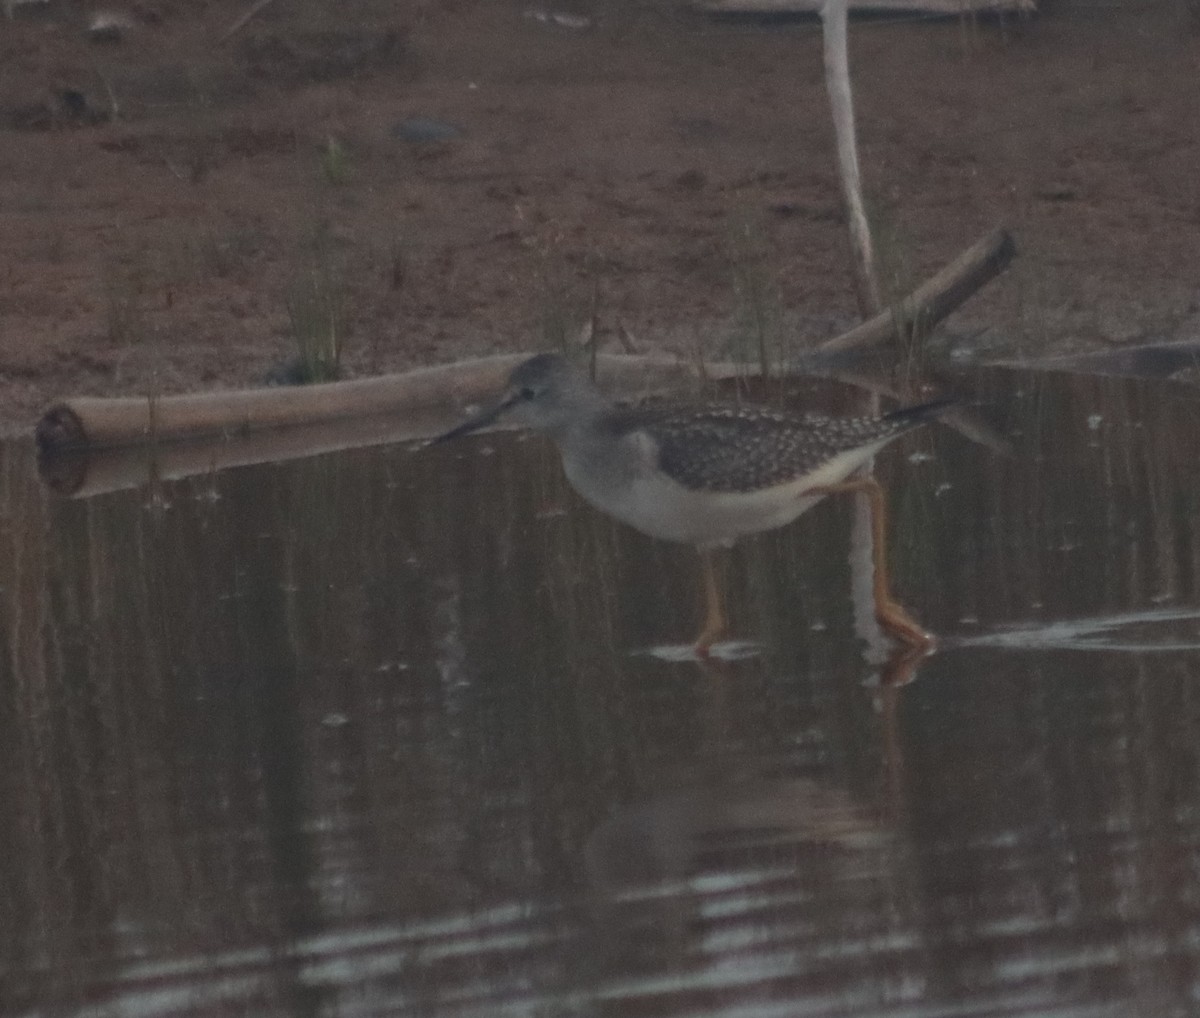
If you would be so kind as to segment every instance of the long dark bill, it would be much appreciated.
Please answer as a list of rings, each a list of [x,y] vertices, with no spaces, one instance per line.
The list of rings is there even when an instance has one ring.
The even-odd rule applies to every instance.
[[[461,424],[430,440],[429,445],[438,444],[449,441],[483,428],[494,422],[517,401],[518,397],[514,395],[507,397],[492,407],[467,420]]]

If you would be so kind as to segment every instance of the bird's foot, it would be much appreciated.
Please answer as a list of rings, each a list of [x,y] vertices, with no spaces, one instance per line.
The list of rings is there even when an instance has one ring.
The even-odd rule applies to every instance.
[[[901,604],[890,599],[876,602],[876,618],[883,631],[895,641],[905,646],[927,651],[932,650],[936,644],[935,636],[923,628]]]

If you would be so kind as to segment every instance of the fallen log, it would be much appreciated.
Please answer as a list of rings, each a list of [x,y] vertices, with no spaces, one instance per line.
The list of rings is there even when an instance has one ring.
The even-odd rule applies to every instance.
[[[78,446],[43,449],[38,461],[42,480],[56,495],[85,498],[187,478],[216,474],[230,468],[286,461],[359,448],[426,440],[462,421],[462,400],[456,399],[421,408],[410,404],[392,414],[350,417],[286,427],[212,434],[183,441],[127,443],[108,447]],[[743,364],[726,362],[704,366],[705,382],[718,385],[725,398],[731,398],[730,381],[744,398],[759,401],[783,400],[812,411],[844,414],[848,393],[866,388],[900,399],[905,398],[885,381],[861,377],[841,377],[833,359],[828,359],[829,372],[763,379]],[[599,384],[618,398],[646,399],[668,388],[697,384],[700,379],[699,365],[634,356],[606,356],[599,358]],[[453,365],[460,377],[456,392],[467,397],[466,402],[493,397],[499,384],[496,368],[499,357]],[[499,363],[517,360],[526,355],[511,355]]]
[[[232,436],[254,431],[374,415],[448,402],[463,383],[463,373],[440,367],[393,375],[299,387],[266,388],[178,395],[107,398],[78,396],[48,408],[35,428],[35,438],[42,454],[78,448],[109,448],[142,442],[158,443],[211,436]],[[512,356],[481,363],[479,370],[490,379],[500,379],[519,358]]]
[[[35,428],[36,441],[42,455],[83,448],[110,448],[140,443],[158,444],[201,438],[232,437],[253,432],[382,415],[405,415],[440,407],[447,408],[477,400],[497,391],[512,368],[531,354],[520,352],[356,380],[297,387],[266,388],[153,397],[75,397],[48,408]],[[697,377],[694,369],[672,357],[602,355],[598,359],[605,383],[620,388],[665,384]]]
[[[69,450],[114,448],[139,443],[160,444],[204,438],[227,439],[260,431],[329,423],[356,418],[408,415],[475,402],[498,390],[510,370],[529,354],[500,355],[369,378],[299,387],[267,388],[179,395],[107,398],[78,396],[48,408],[34,429],[39,451],[46,458]],[[1016,251],[1008,232],[999,230],[982,239],[894,308],[794,359],[788,368],[818,375],[836,374],[848,357],[902,336],[923,335],[1005,267]],[[618,390],[644,394],[653,388],[697,379],[700,367],[668,356],[598,355],[601,382]],[[749,365],[727,362],[702,366],[704,376],[717,379],[752,373]]]

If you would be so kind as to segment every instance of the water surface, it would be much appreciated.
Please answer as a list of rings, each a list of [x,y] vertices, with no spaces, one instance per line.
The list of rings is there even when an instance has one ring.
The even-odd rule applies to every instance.
[[[7,1015],[881,1015],[1188,1015],[1200,1008],[1200,499],[1198,406],[1190,390],[1157,383],[995,374],[962,381],[1016,446],[1003,458],[942,429],[889,448],[878,467],[891,492],[894,579],[907,604],[944,642],[907,685],[890,686],[853,625],[849,503],[827,501],[787,529],[739,545],[724,575],[739,654],[708,663],[665,652],[694,636],[700,617],[700,579],[692,551],[650,541],[595,514],[567,490],[552,450],[538,440],[492,434],[437,450],[401,445],[231,471],[83,500],[61,500],[40,488],[27,446],[4,447],[0,521],[0,1013]]]

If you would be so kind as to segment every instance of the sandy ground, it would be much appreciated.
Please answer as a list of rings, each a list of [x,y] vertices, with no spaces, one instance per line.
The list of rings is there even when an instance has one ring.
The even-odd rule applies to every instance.
[[[555,343],[595,311],[604,343],[623,325],[645,346],[720,354],[748,349],[759,331],[786,350],[838,331],[856,319],[816,22],[714,23],[671,3],[593,2],[590,7],[538,8],[537,0],[279,0],[223,42],[247,2],[148,2],[125,9],[130,22],[117,42],[87,39],[84,8],[57,0],[0,25],[0,428],[25,431],[48,401],[70,394],[160,393],[256,384],[297,350],[293,330],[313,320],[336,319],[349,376]],[[1200,34],[1194,4],[1171,0],[1152,6],[1052,5],[1031,22],[855,22],[850,36],[864,171],[891,289],[902,292],[996,224],[1013,231],[1021,254],[1008,273],[948,322],[949,335],[974,351],[1034,354],[1200,334]],[[585,15],[584,29],[530,16],[540,8]],[[456,137],[417,141],[402,135],[450,125]]]

